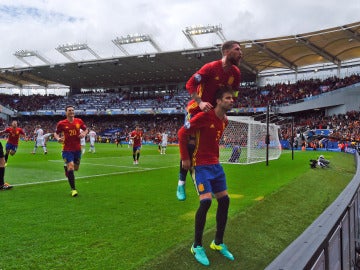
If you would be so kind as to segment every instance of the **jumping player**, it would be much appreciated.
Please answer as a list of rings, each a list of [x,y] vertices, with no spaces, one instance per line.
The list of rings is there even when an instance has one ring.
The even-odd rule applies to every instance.
[[[214,61],[206,64],[195,73],[191,77],[186,84],[186,88],[190,94],[192,98],[187,107],[187,113],[185,121],[185,126],[190,118],[202,111],[205,112],[209,112],[216,104],[215,95],[217,90],[223,86],[231,88],[235,92],[235,96],[237,96],[240,85],[241,74],[238,66],[242,56],[242,50],[238,41],[227,41],[222,44],[221,50],[222,56],[221,60]],[[178,200],[182,201],[186,199],[185,187],[187,171],[181,165],[181,160],[178,184],[176,193]],[[194,136],[190,133],[188,140],[188,150],[190,157],[194,151],[195,143]]]

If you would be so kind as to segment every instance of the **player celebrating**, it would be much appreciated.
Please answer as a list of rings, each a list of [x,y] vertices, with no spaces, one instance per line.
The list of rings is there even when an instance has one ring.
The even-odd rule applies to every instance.
[[[216,108],[207,113],[201,112],[189,120],[189,126],[184,126],[178,131],[179,145],[183,168],[188,171],[193,164],[193,179],[199,196],[200,204],[195,216],[195,235],[193,244],[191,250],[197,261],[204,265],[210,265],[202,244],[203,231],[205,226],[207,213],[212,203],[212,193],[217,200],[218,206],[216,216],[216,232],[214,241],[210,244],[210,248],[217,251],[230,260],[234,260],[234,257],[227,248],[223,241],[224,234],[228,216],[229,200],[227,189],[225,173],[219,162],[219,141],[228,122],[226,114],[233,106],[233,91],[226,88],[222,88],[216,92]],[[187,150],[188,136],[195,133],[196,135],[196,149],[192,157]]]
[[[59,143],[63,144],[62,156],[65,163],[64,170],[65,168],[65,173],[68,179],[69,184],[71,188],[71,196],[76,197],[78,193],[75,187],[75,180],[74,171],[77,171],[79,169],[81,157],[81,150],[80,139],[85,137],[88,133],[88,130],[84,122],[79,118],[75,118],[74,106],[68,105],[65,109],[66,115],[66,119],[62,120],[57,123],[56,132],[54,133],[54,137]],[[82,132],[79,130],[83,130]]]
[[[235,41],[227,41],[222,44],[222,59],[215,61],[206,64],[191,77],[186,84],[186,88],[190,94],[192,98],[187,107],[187,113],[185,121],[185,126],[189,119],[199,112],[207,112],[213,108],[216,104],[215,95],[216,91],[221,87],[225,86],[234,90],[235,96],[237,96],[240,84],[240,80],[241,74],[238,66],[242,57],[242,53],[239,42]],[[186,200],[185,186],[187,171],[181,165],[181,160],[180,163],[180,170],[177,190],[176,194],[179,201]],[[189,155],[191,156],[194,150],[195,141],[193,135],[189,135],[188,142],[188,147]]]
[[[130,133],[130,140],[134,141],[133,142],[133,164],[136,165],[139,163],[140,151],[141,150],[142,138],[143,134],[139,126],[137,124],[134,130]]]
[[[18,146],[20,136],[26,137],[24,130],[23,132],[23,129],[18,127],[18,122],[15,120],[13,120],[11,126],[2,131],[0,131],[0,135],[5,134],[5,133],[9,134],[5,148],[6,148],[6,152],[4,156],[6,165],[8,158],[9,154],[13,156],[16,153]]]

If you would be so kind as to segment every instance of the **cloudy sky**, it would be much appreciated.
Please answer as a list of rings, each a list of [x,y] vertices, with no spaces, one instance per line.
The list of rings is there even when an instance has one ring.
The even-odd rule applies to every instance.
[[[310,32],[343,25],[360,21],[360,0],[228,0],[224,1],[194,0],[49,0],[0,0],[0,34],[1,38],[0,61],[0,68],[26,65],[13,55],[17,50],[27,50],[36,51],[51,62],[56,63],[68,62],[68,60],[55,49],[59,45],[79,43],[86,43],[97,54],[103,58],[125,55],[113,44],[112,39],[130,34],[149,34],[163,51],[171,51],[184,49],[192,47],[182,32],[186,27],[194,25],[221,25],[226,39],[235,39],[240,41],[276,37]],[[148,43],[123,46],[130,54],[154,52],[154,48]],[[196,36],[195,40],[199,46],[206,46],[222,42],[218,36],[214,34]],[[77,51],[70,54],[72,58],[81,61],[95,58],[87,51]],[[33,65],[42,64],[40,60],[34,57],[27,57],[24,59]]]

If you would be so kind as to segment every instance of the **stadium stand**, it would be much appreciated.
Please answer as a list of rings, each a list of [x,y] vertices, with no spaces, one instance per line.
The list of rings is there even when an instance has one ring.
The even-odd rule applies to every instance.
[[[138,72],[139,66],[146,66],[147,57],[132,56],[124,59],[110,59],[101,62],[71,63],[67,65],[68,74],[63,73],[64,69],[60,64],[49,67],[34,67],[30,70],[3,70],[5,81],[13,81],[15,85],[20,87],[29,82],[28,75],[43,74],[41,80],[46,87],[49,81],[57,82],[58,74],[71,90],[69,96],[11,95],[0,95],[1,105],[17,113],[11,117],[16,117],[27,132],[32,132],[34,127],[40,123],[46,132],[53,132],[55,123],[62,116],[65,105],[70,104],[76,105],[77,111],[87,123],[95,128],[100,136],[98,140],[104,142],[111,142],[116,131],[125,136],[138,124],[143,128],[145,141],[151,144],[157,132],[164,130],[169,132],[169,142],[176,142],[177,129],[183,124],[183,109],[190,97],[182,87],[156,96],[152,90],[132,91],[114,91],[108,80],[104,85],[100,86],[96,75],[103,72],[105,77],[117,78],[126,84],[135,84],[135,78],[127,74]],[[360,140],[359,108],[346,110],[346,106],[338,106],[345,109],[341,114],[330,108],[330,103],[320,109],[317,105],[327,99],[329,93],[339,94],[335,97],[344,96],[352,86],[356,86],[360,81],[359,73],[343,77],[332,76],[322,80],[317,78],[306,80],[298,80],[295,84],[281,82],[273,85],[268,84],[261,87],[249,83],[243,86],[242,92],[233,113],[251,115],[264,112],[267,105],[271,105],[272,112],[293,117],[295,126],[288,121],[282,124],[281,132],[282,146],[289,148],[295,145],[297,149],[326,150],[348,151],[356,149]],[[276,67],[296,70],[301,67],[297,61],[304,58],[294,54],[285,55],[280,52],[285,45],[297,49],[302,56],[311,55],[308,65],[318,64],[319,56],[338,56],[337,61],[344,62],[356,56],[359,27],[358,22],[351,25],[332,29],[322,33],[318,32],[303,36],[300,43],[297,37],[243,42],[245,60],[242,69],[246,83],[250,77],[255,81],[254,76],[264,65],[264,58],[258,58],[258,51],[266,55],[267,67]],[[300,258],[302,264],[312,263],[314,269],[329,269],[330,260],[339,258],[325,253],[323,258],[320,247],[330,243],[318,238],[316,234],[321,234],[327,241],[336,229],[347,221],[350,225],[342,227],[342,239],[348,239],[347,247],[340,257],[348,259],[342,262],[345,268],[355,259],[354,234],[354,226],[358,236],[359,190],[359,178],[358,171],[354,180],[334,204],[343,207],[340,212],[330,208],[333,218],[324,217],[328,212],[323,215],[296,241],[267,269],[295,269],[291,263],[300,263],[295,259]],[[219,58],[219,48],[204,48],[204,58],[189,62],[191,52],[174,52],[156,55],[158,61],[168,68],[167,63],[179,62],[180,69],[167,69],[165,73],[167,79],[156,77],[150,71],[141,77],[142,81],[137,83],[141,85],[163,83],[179,75],[177,70],[183,70],[182,81],[186,80],[193,71],[204,63]],[[329,49],[324,50],[322,45],[324,41],[332,43],[337,41],[342,43],[337,47],[342,53]],[[119,73],[115,67],[125,60],[130,73]],[[81,88],[96,88],[104,86],[104,90],[81,93]],[[297,248],[297,244],[304,243],[310,238],[316,245]],[[320,231],[314,231],[319,221],[326,221],[327,226]],[[326,257],[328,261],[323,264],[316,264],[319,257],[321,262]],[[89,72],[89,76],[83,75],[85,69]],[[340,239],[339,234],[334,234],[336,240]],[[284,262],[291,266],[284,268]],[[309,42],[316,46],[306,46]],[[314,52],[313,47],[321,49]],[[353,39],[350,44],[349,34]],[[4,119],[0,124],[7,124]],[[320,57],[325,60],[330,57]],[[259,46],[245,46],[249,44]],[[292,138],[294,128],[296,132]]]
[[[2,104],[18,112],[18,117],[47,115],[52,116],[61,115],[64,107],[68,104],[75,104],[78,113],[90,117],[93,125],[98,127],[99,134],[103,134],[105,129],[114,128],[123,128],[127,126],[132,127],[131,121],[116,119],[116,123],[110,118],[106,119],[107,126],[104,121],[90,116],[113,115],[123,115],[136,114],[141,115],[136,121],[141,123],[144,114],[149,114],[159,113],[163,116],[166,109],[180,119],[184,108],[189,99],[189,95],[185,89],[178,89],[169,93],[145,96],[140,93],[133,95],[124,91],[113,92],[112,90],[99,92],[87,92],[70,96],[51,96],[32,95],[28,96],[10,95],[0,94]],[[297,147],[306,146],[314,149],[329,148],[336,148],[341,141],[355,142],[360,140],[358,118],[360,114],[356,111],[349,111],[343,114],[326,115],[326,110],[315,110],[301,111],[295,114],[295,127],[298,132],[294,140]],[[344,91],[348,85],[356,85],[360,80],[360,75],[353,75],[342,79],[331,77],[324,80],[314,79],[300,81],[294,84],[278,84],[261,87],[244,88],[236,106],[241,108],[246,107],[251,112],[252,107],[263,106],[271,102],[273,106],[288,107],[295,103],[305,104],[304,102],[312,97],[321,96],[328,92]],[[329,130],[331,137],[326,146],[319,136],[313,140],[301,140],[301,136],[309,130]],[[282,144],[284,148],[290,148],[290,125],[283,124],[281,131]],[[39,118],[34,121],[26,117],[26,121],[34,122],[39,125]],[[181,121],[172,129],[175,137],[175,130],[181,125]],[[154,134],[148,134],[147,138],[152,138]],[[47,123],[47,119],[41,119]],[[176,142],[176,138],[171,139]]]

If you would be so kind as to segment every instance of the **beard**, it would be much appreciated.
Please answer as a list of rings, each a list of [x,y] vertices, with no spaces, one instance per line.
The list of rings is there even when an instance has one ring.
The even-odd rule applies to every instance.
[[[229,62],[233,65],[239,66],[240,62],[240,57],[239,59],[232,57],[230,57],[229,60]]]

